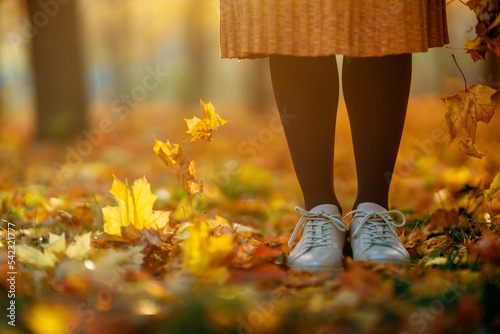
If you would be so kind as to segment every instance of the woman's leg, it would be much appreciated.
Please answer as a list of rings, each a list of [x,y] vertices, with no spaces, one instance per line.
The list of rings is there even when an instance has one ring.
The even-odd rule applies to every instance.
[[[359,58],[344,57],[342,75],[343,90],[351,127],[356,164],[358,183],[358,194],[353,208],[357,208],[358,204],[365,202],[372,202],[388,209],[388,195],[391,178],[396,160],[402,134],[408,102],[412,71],[412,59],[411,54],[402,54],[379,57]]]
[[[307,57],[279,56],[270,56],[270,68],[273,87],[278,109],[281,115],[286,115],[290,117],[282,117],[284,130],[296,174],[303,193],[305,204],[305,209],[309,210],[318,204],[334,204],[341,209],[333,188],[333,161],[335,128],[339,91],[339,83],[337,66],[335,56],[323,57]]]

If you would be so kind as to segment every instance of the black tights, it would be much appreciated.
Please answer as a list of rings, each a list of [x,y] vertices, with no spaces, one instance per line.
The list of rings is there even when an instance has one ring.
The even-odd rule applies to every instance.
[[[358,182],[358,190],[354,208],[361,202],[374,202],[388,209],[388,195],[391,177],[398,152],[405,119],[411,80],[411,54],[363,58],[344,57],[342,72],[342,85],[352,132]],[[287,120],[284,130],[296,174],[304,196],[305,208],[309,210],[319,204],[331,203],[341,207],[334,191],[333,166],[336,115],[339,96],[339,79],[335,56],[321,57],[301,57],[272,55],[270,59],[271,77],[276,101],[280,114],[296,116],[291,120]]]

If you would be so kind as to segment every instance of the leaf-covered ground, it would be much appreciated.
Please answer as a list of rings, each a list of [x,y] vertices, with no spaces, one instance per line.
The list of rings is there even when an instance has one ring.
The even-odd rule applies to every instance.
[[[499,120],[494,116],[489,125],[478,128],[476,140],[485,158],[471,158],[449,145],[445,127],[441,125],[446,108],[438,97],[412,98],[406,128],[391,193],[392,208],[402,210],[407,216],[407,225],[397,231],[413,258],[411,269],[352,261],[346,248],[345,270],[339,277],[329,278],[291,270],[285,265],[288,238],[299,217],[293,207],[303,204],[276,112],[271,109],[261,114],[249,114],[222,103],[214,105],[222,118],[230,121],[211,135],[212,142],[190,141],[185,118],[190,119],[190,127],[196,126],[193,116],[203,119],[201,108],[186,110],[174,105],[144,105],[122,119],[118,115],[96,116],[88,138],[68,146],[32,142],[24,118],[4,120],[0,132],[0,214],[3,219],[0,256],[2,300],[1,333],[421,333],[488,333],[500,330],[500,210],[494,178],[500,170]],[[345,108],[341,105],[335,164],[336,189],[347,213],[354,200],[356,185],[354,166]],[[179,144],[186,157],[174,149],[160,160],[155,153],[153,135],[159,142]],[[15,327],[9,325],[9,306],[15,301]],[[99,130],[103,116],[112,119],[112,129]],[[7,252],[14,241],[17,246],[15,259]]]

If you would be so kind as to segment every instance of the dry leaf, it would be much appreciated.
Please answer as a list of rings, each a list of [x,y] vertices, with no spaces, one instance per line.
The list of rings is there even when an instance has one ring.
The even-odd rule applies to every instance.
[[[492,200],[500,194],[500,171],[494,178],[485,194],[487,201],[491,201]]]
[[[59,235],[49,233],[49,242],[48,244],[44,244],[43,246],[45,253],[49,253],[49,252],[59,257],[63,255],[66,249],[66,247],[65,234]]]
[[[486,53],[489,52],[494,53],[497,57],[500,56],[500,17],[498,9],[498,0],[470,0],[465,4],[476,14],[477,22],[475,29],[477,36],[474,40],[467,39],[464,47],[471,56],[474,61],[485,60]]]
[[[229,276],[226,265],[229,261],[229,256],[234,252],[233,235],[214,236],[210,235],[208,225],[203,217],[196,217],[193,223],[187,226],[186,229],[189,235],[184,243],[184,250],[183,265],[184,269],[188,271],[204,283],[212,283],[221,284],[225,283]]]
[[[483,42],[482,38],[478,37],[472,40],[471,41],[468,37],[464,46],[464,47],[471,56],[475,63],[476,62],[480,60],[485,60],[486,53],[488,50],[488,46]]]
[[[65,251],[66,256],[73,259],[80,260],[87,258],[91,248],[90,238],[91,232],[86,233],[80,236],[76,236],[74,242],[67,247]]]
[[[227,122],[227,120],[222,119],[215,111],[213,106],[211,102],[205,104],[200,98],[200,102],[203,109],[204,115],[203,119],[200,119],[195,116],[191,119],[185,119],[188,126],[188,131],[186,132],[191,134],[191,137],[184,141],[194,141],[198,139],[201,139],[208,142],[212,142],[212,134],[221,126]]]
[[[481,121],[488,124],[495,112],[496,104],[491,97],[497,90],[478,83],[472,87],[459,92],[454,96],[443,98],[443,100],[448,109],[444,117],[450,136],[450,143],[463,131],[467,133],[473,145],[475,143],[477,123]],[[467,147],[474,147],[469,145],[464,146]],[[473,153],[473,150],[469,152]]]
[[[199,192],[200,194],[203,190],[203,182],[197,178],[196,174],[194,161],[189,161],[185,154],[183,152],[179,145],[175,144],[171,144],[168,140],[164,143],[154,138],[155,141],[154,150],[157,155],[174,174],[188,195],[192,195]]]
[[[467,143],[464,143],[462,140],[458,145],[458,149],[468,155],[471,156],[481,159],[484,155],[478,151],[471,139],[472,138],[468,138]]]
[[[84,205],[76,207],[72,215],[73,219],[80,223],[87,225],[91,224],[94,220],[94,212],[88,207],[89,206]]]
[[[144,176],[142,179],[135,180],[131,190],[124,184],[115,178],[110,192],[114,195],[118,205],[117,207],[106,206],[102,211],[104,219],[104,231],[109,234],[121,235],[121,227],[131,225],[140,230],[149,228],[160,229],[165,227],[169,221],[169,211],[153,211],[153,206],[158,196],[151,194],[150,185]]]
[[[54,255],[48,252],[44,253],[36,248],[28,246],[23,244],[16,245],[16,253],[18,262],[26,263],[36,268],[45,269],[49,269],[54,267],[55,263]]]

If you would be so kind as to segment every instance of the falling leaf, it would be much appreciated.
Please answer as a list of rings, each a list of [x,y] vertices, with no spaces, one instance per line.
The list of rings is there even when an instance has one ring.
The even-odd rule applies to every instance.
[[[471,156],[481,159],[484,155],[478,151],[471,139],[472,138],[468,138],[466,144],[462,141],[460,141],[458,145],[458,149],[468,155]]]
[[[183,152],[179,145],[175,144],[171,144],[168,140],[164,143],[154,138],[155,141],[154,150],[157,155],[172,172],[176,177],[187,194],[191,196],[196,193],[201,193],[203,190],[203,181],[198,179],[196,174],[194,161],[189,161],[185,154]]]
[[[490,185],[488,190],[486,190],[486,197],[487,201],[491,201],[492,200],[500,194],[500,171],[494,178]]]
[[[229,275],[226,265],[230,256],[233,252],[234,248],[232,235],[214,236],[210,235],[207,222],[201,217],[196,217],[193,223],[186,227],[189,235],[185,241],[183,263],[184,268],[200,280],[200,282],[222,284],[228,279]]]
[[[194,141],[198,139],[201,139],[208,142],[212,142],[212,134],[221,126],[227,122],[227,120],[223,120],[215,111],[213,106],[211,102],[205,104],[200,98],[200,102],[203,109],[204,115],[203,119],[200,119],[196,116],[191,119],[185,119],[188,126],[188,131],[186,132],[191,134],[191,137],[184,141]]]
[[[496,104],[491,97],[497,90],[478,83],[472,87],[461,91],[451,97],[442,98],[448,109],[445,115],[445,122],[449,132],[450,138],[450,143],[463,131],[467,133],[473,145],[475,143],[477,123],[481,121],[488,124],[495,112]]]
[[[122,183],[115,177],[110,193],[114,195],[118,205],[117,207],[106,206],[102,211],[104,219],[104,231],[109,234],[121,236],[121,227],[131,225],[140,230],[144,228],[147,229],[151,228],[158,229],[164,228],[169,221],[169,211],[153,211],[153,206],[157,197],[151,193],[149,184],[145,177],[135,180],[130,191],[128,186]]]

